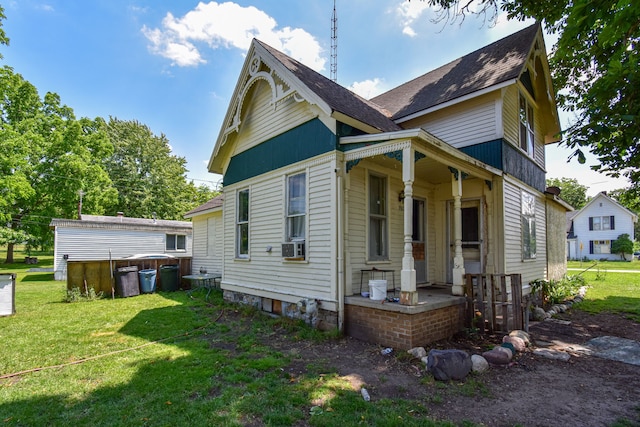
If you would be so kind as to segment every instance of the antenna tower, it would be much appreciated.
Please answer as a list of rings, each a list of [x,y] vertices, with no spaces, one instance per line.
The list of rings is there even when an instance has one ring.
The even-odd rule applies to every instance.
[[[330,70],[330,79],[337,83],[337,19],[336,4],[336,0],[334,0],[333,11],[331,22],[332,23],[331,30],[331,47]]]

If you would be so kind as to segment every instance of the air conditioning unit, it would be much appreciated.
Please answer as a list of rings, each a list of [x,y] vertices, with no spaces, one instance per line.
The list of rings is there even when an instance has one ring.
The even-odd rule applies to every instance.
[[[288,242],[282,243],[282,258],[305,258],[305,241],[295,241],[293,242]]]

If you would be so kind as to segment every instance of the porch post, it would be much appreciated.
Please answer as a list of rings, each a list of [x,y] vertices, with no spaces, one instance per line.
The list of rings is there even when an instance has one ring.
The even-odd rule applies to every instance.
[[[413,255],[413,185],[415,173],[414,162],[414,149],[410,146],[403,149],[402,156],[404,191],[404,248],[402,262],[400,304],[405,305],[416,305],[418,301],[418,294],[416,288],[416,274]]]
[[[452,277],[453,284],[452,289],[452,295],[464,295],[464,276],[465,272],[464,265],[464,259],[462,253],[462,223],[461,208],[462,186],[462,172],[458,169],[456,173],[452,174],[452,193],[454,200],[454,255]]]

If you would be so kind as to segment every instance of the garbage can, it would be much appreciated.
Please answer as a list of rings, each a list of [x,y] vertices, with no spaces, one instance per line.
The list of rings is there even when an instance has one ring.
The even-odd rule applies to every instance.
[[[160,265],[160,285],[162,290],[171,292],[179,289],[179,265]]]
[[[157,273],[155,269],[145,269],[139,271],[139,275],[140,289],[141,293],[154,293],[156,286],[156,275]]]
[[[0,274],[0,316],[7,316],[15,314],[15,287],[16,273],[6,273]]]
[[[138,266],[132,266],[128,267],[116,268],[116,294],[121,297],[137,296],[140,292],[139,287]]]

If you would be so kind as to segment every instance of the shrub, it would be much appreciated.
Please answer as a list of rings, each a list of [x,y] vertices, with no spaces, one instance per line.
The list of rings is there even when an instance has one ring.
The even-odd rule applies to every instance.
[[[565,275],[563,278],[557,281],[550,281],[542,279],[538,279],[531,282],[532,292],[539,301],[542,306],[553,304],[561,303],[574,296],[578,293],[579,289],[585,285],[586,281],[581,275]]]
[[[63,299],[64,302],[71,303],[83,301],[93,301],[103,297],[103,291],[96,292],[93,287],[89,287],[84,295],[78,286],[71,289],[67,289],[65,295]]]

